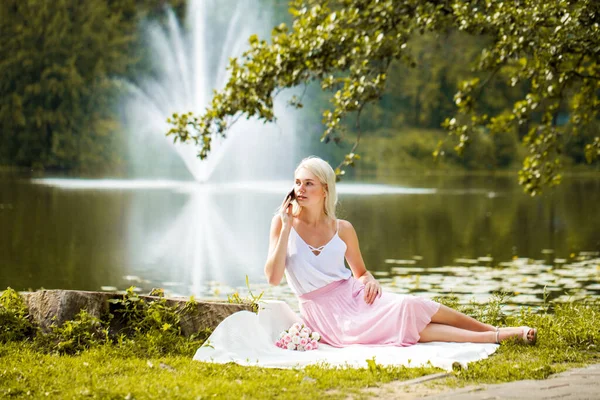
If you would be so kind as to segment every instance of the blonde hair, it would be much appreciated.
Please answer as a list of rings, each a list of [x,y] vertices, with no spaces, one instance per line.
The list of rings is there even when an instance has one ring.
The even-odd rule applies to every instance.
[[[336,176],[332,167],[324,160],[315,156],[309,156],[301,161],[295,170],[294,175],[302,168],[306,169],[316,176],[325,189],[326,193],[324,204],[324,211],[326,215],[335,220],[336,218],[335,213],[338,200],[336,188]],[[292,212],[294,216],[299,214],[301,206],[296,202],[294,202]]]

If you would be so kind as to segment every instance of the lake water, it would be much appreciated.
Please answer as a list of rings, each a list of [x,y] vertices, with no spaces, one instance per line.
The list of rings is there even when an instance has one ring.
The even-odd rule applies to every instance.
[[[122,290],[134,284],[141,291],[163,286],[170,294],[223,298],[235,291],[244,292],[246,275],[254,292],[266,291],[267,297],[292,298],[285,284],[271,289],[265,284],[262,272],[268,244],[268,231],[271,217],[292,182],[250,182],[223,184],[204,184],[176,181],[127,181],[60,179],[33,179],[5,174],[0,176],[0,288],[11,287],[20,290],[39,289]],[[350,220],[356,228],[367,267],[381,280],[386,290],[402,293],[416,293],[430,297],[441,294],[456,294],[463,303],[470,300],[485,301],[493,292],[506,291],[513,295],[512,304],[538,304],[545,297],[565,299],[600,295],[600,178],[567,177],[560,186],[535,199],[525,195],[516,183],[516,177],[469,176],[455,177],[400,176],[386,182],[340,183],[339,217]]]

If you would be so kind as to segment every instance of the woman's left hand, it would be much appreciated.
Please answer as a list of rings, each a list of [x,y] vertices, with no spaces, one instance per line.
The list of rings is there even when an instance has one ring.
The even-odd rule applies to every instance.
[[[364,299],[367,304],[372,305],[376,298],[377,298],[381,296],[382,292],[381,286],[377,280],[371,280],[365,284],[364,293]]]

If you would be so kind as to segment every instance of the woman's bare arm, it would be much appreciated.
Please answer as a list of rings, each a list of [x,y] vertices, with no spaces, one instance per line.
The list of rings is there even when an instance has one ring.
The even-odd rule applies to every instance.
[[[284,226],[279,215],[275,215],[273,218],[271,223],[269,248],[268,257],[264,268],[268,283],[272,285],[278,285],[283,277],[285,269],[285,262],[287,250],[287,244],[291,228],[291,223],[286,226]]]
[[[372,304],[376,297],[382,292],[378,282],[366,268],[360,249],[359,244],[358,237],[354,228],[350,222],[343,220],[339,220],[339,230],[338,234],[342,240],[346,243],[347,247],[345,257],[355,278],[365,285],[365,300],[368,304]]]

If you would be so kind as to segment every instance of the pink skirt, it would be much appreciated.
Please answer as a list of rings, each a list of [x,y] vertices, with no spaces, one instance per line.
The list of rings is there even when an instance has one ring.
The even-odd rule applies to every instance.
[[[438,310],[440,305],[431,300],[410,295],[402,295],[385,292],[369,306],[364,300],[364,284],[350,276],[350,279],[337,281],[318,289],[299,296],[300,304],[300,311],[306,325],[321,334],[323,343],[336,347],[342,347],[354,344],[404,346],[409,346],[417,343],[420,338],[420,332],[431,322],[431,318]]]

